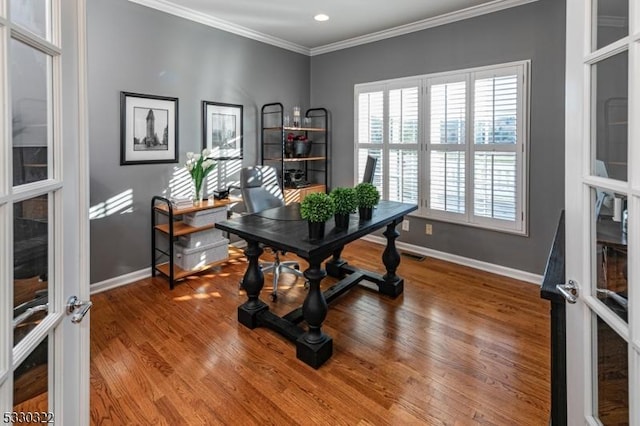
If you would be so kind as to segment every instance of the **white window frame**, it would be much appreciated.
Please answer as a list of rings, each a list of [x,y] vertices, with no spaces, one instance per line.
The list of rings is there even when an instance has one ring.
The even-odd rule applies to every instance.
[[[390,90],[411,87],[418,87],[421,98],[419,105],[419,134],[418,153],[419,209],[410,215],[526,236],[528,232],[528,185],[529,169],[528,164],[529,130],[530,60],[513,62],[474,68],[360,84],[354,86],[354,182],[358,183],[359,175],[358,153],[360,149],[381,149],[383,159],[377,163],[382,172],[382,198],[387,200],[389,179],[388,172],[389,151],[395,149],[410,149],[415,145],[389,144],[388,125],[389,116],[388,105],[388,95]],[[473,143],[474,103],[474,80],[483,78],[515,74],[519,76],[518,85],[517,140],[516,145],[502,144],[477,145]],[[514,221],[475,216],[473,204],[473,159],[476,152],[497,152],[516,152],[516,216]],[[457,81],[466,81],[465,143],[460,145],[446,144],[430,144],[430,89],[431,85]],[[461,214],[430,209],[430,155],[434,147],[440,150],[465,151],[465,213]],[[359,111],[358,106],[359,94],[383,91],[383,144],[359,144]]]
[[[418,151],[418,157],[420,157],[422,134],[422,126],[418,127],[418,144],[390,143],[388,122],[389,114],[389,91],[393,90],[418,87],[419,94],[422,94],[422,82],[420,78],[413,78],[404,78],[362,85],[356,85],[354,93],[354,138],[356,142],[354,144],[354,182],[359,182],[358,154],[360,149],[378,149],[382,151],[382,157],[384,160],[377,163],[377,169],[381,171],[383,186],[381,193],[382,199],[388,199],[389,189],[389,166],[388,162],[389,154],[391,150],[413,149]],[[358,116],[359,118],[358,99],[360,94],[370,93],[383,92],[383,143],[365,143],[359,144],[357,140],[359,136],[359,127]],[[419,102],[418,111],[418,117],[422,116],[422,102]],[[363,90],[358,90],[361,86]]]

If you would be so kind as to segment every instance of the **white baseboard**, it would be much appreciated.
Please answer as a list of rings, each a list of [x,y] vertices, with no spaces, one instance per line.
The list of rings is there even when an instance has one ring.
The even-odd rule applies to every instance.
[[[452,254],[431,249],[399,241],[396,241],[396,247],[407,252],[431,257],[470,267],[503,276],[527,282],[538,285],[542,284],[543,276],[511,268],[493,264]],[[386,245],[386,238],[369,235],[362,238],[364,240],[376,243],[382,245]]]
[[[543,277],[539,275],[477,260],[434,250],[419,246],[397,241],[396,247],[407,252],[431,257],[470,267],[488,272],[531,283],[541,285]],[[151,268],[146,268],[141,270],[116,277],[90,285],[90,294],[95,294],[122,286],[127,285],[139,280],[147,278],[151,276]],[[369,235],[361,239],[382,245],[386,245],[386,238]],[[232,244],[239,248],[247,244],[243,241]]]
[[[130,284],[139,280],[147,278],[151,276],[151,268],[146,268],[141,270],[133,272],[96,283],[90,285],[90,293],[91,295],[95,294],[129,284]]]
[[[91,295],[116,288],[122,286],[127,285],[139,280],[151,277],[151,267],[109,279],[96,283],[90,285],[90,293]],[[243,240],[229,244],[237,248],[242,248],[246,247],[246,241]]]

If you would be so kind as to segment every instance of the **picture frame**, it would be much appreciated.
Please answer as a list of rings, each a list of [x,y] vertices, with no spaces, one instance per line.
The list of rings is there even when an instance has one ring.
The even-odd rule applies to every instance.
[[[205,101],[202,101],[202,112],[203,138],[202,145],[203,149],[208,148],[211,152],[211,157],[220,160],[235,160],[242,159],[243,153],[243,105]]]
[[[120,96],[121,106],[121,165],[149,164],[154,163],[177,163],[179,154],[178,143],[178,98],[126,92],[122,91]]]

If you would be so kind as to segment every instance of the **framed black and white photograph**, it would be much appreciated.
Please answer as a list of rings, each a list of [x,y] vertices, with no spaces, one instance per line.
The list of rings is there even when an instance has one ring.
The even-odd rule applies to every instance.
[[[178,98],[166,97],[125,92],[121,92],[121,165],[157,163],[178,163]]]
[[[212,157],[222,159],[242,159],[243,137],[243,106],[240,105],[203,101],[203,148],[211,149]]]

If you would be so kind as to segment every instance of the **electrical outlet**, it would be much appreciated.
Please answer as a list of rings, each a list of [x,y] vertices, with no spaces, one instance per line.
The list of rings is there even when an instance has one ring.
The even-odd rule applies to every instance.
[[[409,231],[409,221],[407,220],[403,220],[402,225],[402,231]]]
[[[432,224],[426,224],[425,227],[425,234],[428,235],[432,235],[433,231],[432,226]]]

